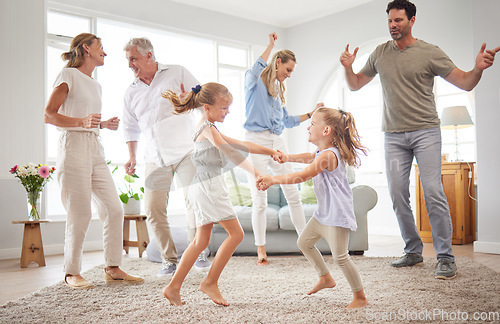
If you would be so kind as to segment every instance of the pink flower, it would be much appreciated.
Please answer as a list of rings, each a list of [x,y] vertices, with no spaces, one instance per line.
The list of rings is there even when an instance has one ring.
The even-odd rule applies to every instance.
[[[17,169],[18,166],[16,164],[14,167],[10,169],[10,173],[12,174],[16,173]]]
[[[47,166],[45,165],[38,168],[38,174],[44,179],[49,177],[50,175],[50,168]]]

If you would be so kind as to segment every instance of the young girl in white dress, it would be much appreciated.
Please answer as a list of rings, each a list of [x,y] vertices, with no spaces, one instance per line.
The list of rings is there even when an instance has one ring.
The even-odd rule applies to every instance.
[[[319,280],[307,294],[310,295],[322,289],[336,287],[336,282],[332,277],[321,254],[314,245],[322,238],[326,239],[331,249],[333,260],[340,267],[350,286],[354,296],[353,301],[346,308],[355,308],[365,306],[367,302],[360,276],[355,265],[348,255],[348,248],[349,230],[356,230],[357,226],[353,206],[352,193],[346,175],[346,165],[357,166],[359,162],[358,153],[367,151],[360,143],[354,120],[350,113],[339,110],[323,107],[316,110],[312,117],[311,124],[308,128],[309,134],[309,141],[318,147],[317,152],[291,155],[279,158],[283,161],[311,163],[301,171],[285,175],[273,176],[268,175],[262,176],[257,180],[257,186],[264,190],[274,184],[290,184],[303,182],[312,178],[314,190],[318,201],[318,207],[299,238],[297,243],[299,248],[315,268],[319,276]]]
[[[192,155],[192,159],[197,169],[196,174],[190,187],[188,193],[195,212],[197,229],[195,238],[184,252],[178,267],[170,283],[164,288],[163,295],[169,300],[170,304],[179,306],[183,304],[181,300],[180,291],[183,282],[199,255],[209,244],[214,223],[219,223],[226,231],[228,236],[219,248],[207,276],[200,285],[200,290],[206,294],[217,304],[228,306],[218,287],[218,280],[226,264],[243,238],[244,234],[240,224],[232,207],[224,180],[221,173],[228,159],[238,166],[257,177],[261,175],[235,147],[257,154],[282,155],[277,151],[248,142],[234,139],[224,135],[215,127],[214,122],[223,122],[229,111],[229,106],[232,102],[232,96],[226,87],[217,83],[207,83],[202,86],[198,85],[190,91],[184,99],[169,90],[163,96],[173,103],[176,113],[182,113],[201,108],[203,116],[200,121],[194,136],[194,149]]]

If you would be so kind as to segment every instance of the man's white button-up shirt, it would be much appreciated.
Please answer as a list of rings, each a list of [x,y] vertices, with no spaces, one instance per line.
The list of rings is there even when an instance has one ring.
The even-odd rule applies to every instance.
[[[125,141],[139,141],[140,134],[144,134],[145,144],[145,162],[152,162],[160,166],[171,165],[181,160],[193,147],[192,137],[194,133],[195,122],[193,113],[174,114],[172,104],[161,95],[168,90],[181,94],[181,82],[187,92],[199,83],[187,69],[178,65],[163,65],[158,63],[158,70],[149,86],[137,77],[126,91],[124,98],[123,122]]]

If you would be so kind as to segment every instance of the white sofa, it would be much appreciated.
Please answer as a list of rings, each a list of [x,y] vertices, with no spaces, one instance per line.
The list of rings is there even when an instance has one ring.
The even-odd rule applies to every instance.
[[[279,186],[272,186],[268,191],[266,249],[269,254],[294,253],[300,253],[297,244],[297,234],[291,220],[286,200]],[[369,186],[351,184],[353,194],[354,210],[358,227],[357,231],[350,233],[348,248],[351,254],[362,254],[368,247],[367,213],[376,205],[378,198],[376,191]],[[242,243],[237,247],[235,254],[243,255],[248,254],[256,254],[256,249],[251,221],[251,213],[252,207],[233,202],[234,208],[245,233]],[[238,188],[242,191],[248,191],[247,177],[241,169],[237,168],[226,176],[226,182],[231,195]],[[214,228],[209,248],[211,252],[215,252],[227,236],[223,228],[217,224]],[[313,204],[303,204],[306,221],[310,219],[317,205]],[[330,249],[325,240],[321,239],[315,246],[323,253],[331,253]],[[241,199],[242,195],[240,191],[240,201],[250,198]],[[242,187],[245,182],[247,187]],[[354,181],[354,175],[350,181]]]

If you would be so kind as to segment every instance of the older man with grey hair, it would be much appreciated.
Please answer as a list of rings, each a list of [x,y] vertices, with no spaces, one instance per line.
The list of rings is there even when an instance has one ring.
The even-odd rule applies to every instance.
[[[125,93],[124,100],[123,122],[125,139],[128,146],[130,160],[124,166],[127,174],[131,175],[135,174],[137,148],[140,135],[144,135],[145,143],[145,209],[148,221],[163,261],[158,275],[171,275],[176,271],[177,257],[177,251],[172,236],[167,216],[167,206],[170,188],[174,175],[178,177],[184,190],[188,224],[188,241],[193,241],[195,234],[195,217],[187,195],[187,189],[191,182],[196,171],[190,157],[190,153],[193,147],[194,122],[192,114],[174,114],[172,106],[168,100],[162,98],[162,93],[168,90],[178,93],[185,93],[184,88],[189,89],[199,84],[193,75],[185,68],[179,65],[164,65],[157,62],[151,42],[146,38],[132,38],[124,48],[129,65],[135,76],[134,80]],[[211,266],[203,251],[194,266],[199,270],[206,270]]]

